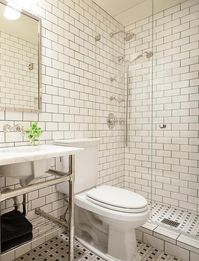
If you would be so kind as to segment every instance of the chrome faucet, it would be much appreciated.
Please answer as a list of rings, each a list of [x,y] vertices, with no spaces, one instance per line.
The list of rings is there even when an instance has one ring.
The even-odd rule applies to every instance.
[[[20,124],[16,124],[13,126],[12,126],[8,124],[7,124],[3,126],[3,131],[6,132],[14,131],[19,132],[23,134],[24,134],[25,130],[24,132],[24,127]]]

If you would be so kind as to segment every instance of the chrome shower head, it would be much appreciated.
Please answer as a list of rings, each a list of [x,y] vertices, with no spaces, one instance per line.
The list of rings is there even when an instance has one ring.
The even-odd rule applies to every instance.
[[[145,51],[143,54],[137,55],[134,59],[130,61],[130,63],[134,62],[141,58],[149,59],[150,58],[153,56],[153,52],[151,51],[147,52],[149,51]]]
[[[112,33],[110,33],[110,37],[112,38],[116,35],[120,33],[124,33],[125,35],[124,39],[125,41],[129,41],[136,35],[133,33],[129,32],[125,33],[127,32],[121,30],[121,31],[116,32]]]

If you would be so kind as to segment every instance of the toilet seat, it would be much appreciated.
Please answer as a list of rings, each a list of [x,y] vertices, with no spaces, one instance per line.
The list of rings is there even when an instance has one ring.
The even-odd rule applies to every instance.
[[[145,211],[147,211],[148,207],[147,206],[143,208],[139,209],[132,209],[124,208],[126,209],[117,207],[111,205],[105,204],[101,202],[93,200],[90,198],[91,199],[87,199],[91,202],[96,205],[103,207],[103,208],[113,210],[119,212],[132,214],[135,213],[141,213]]]
[[[132,212],[132,213],[121,211],[116,210],[102,206],[99,205],[100,202],[98,202],[98,204],[92,202],[92,201],[87,195],[87,193],[91,190],[87,191],[89,190],[82,192],[75,195],[75,205],[79,207],[87,210],[104,217],[105,218],[109,218],[116,221],[116,220],[120,222],[128,222],[125,224],[131,223],[138,224],[136,223],[142,224],[140,223],[142,220],[146,220],[149,214],[149,210],[148,206],[147,206],[145,211],[137,212]]]
[[[87,191],[86,195],[88,200],[94,204],[98,205],[102,207],[120,212],[127,213],[141,213],[147,211],[148,207],[145,198],[138,194],[130,191],[115,187],[106,185],[102,185]]]

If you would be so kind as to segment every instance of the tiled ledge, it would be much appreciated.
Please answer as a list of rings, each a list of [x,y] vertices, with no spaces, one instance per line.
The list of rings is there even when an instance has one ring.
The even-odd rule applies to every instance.
[[[148,222],[145,223],[145,224],[136,231],[137,235],[137,239],[152,246],[162,250],[171,255],[173,255],[185,261],[198,261],[199,259],[199,239],[193,238],[195,237],[188,236],[172,229],[168,226],[164,225],[159,225]]]

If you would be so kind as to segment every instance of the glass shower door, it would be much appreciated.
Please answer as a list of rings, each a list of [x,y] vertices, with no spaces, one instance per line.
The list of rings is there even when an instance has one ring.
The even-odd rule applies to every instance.
[[[142,195],[146,198],[149,204],[151,203],[151,198],[152,160],[152,150],[153,106],[153,59],[154,54],[153,49],[153,1],[147,1],[146,6],[139,5],[135,7],[133,12],[135,15],[132,23],[126,27],[126,32],[133,32],[135,35],[131,41],[125,43],[126,76],[127,100],[126,112],[127,114],[126,121],[127,119],[127,143],[125,149],[125,187]]]
[[[152,176],[152,220],[156,225],[160,225],[167,229],[175,230],[176,234],[176,238],[181,238],[183,234],[190,236],[198,240],[199,234],[199,182],[198,175],[199,171],[198,164],[199,155],[198,147],[199,143],[198,124],[198,113],[199,57],[199,8],[198,1],[193,1],[187,0],[175,5],[170,5],[169,1],[165,1],[164,7],[154,5],[154,27],[153,40],[154,46],[153,50],[154,54],[153,73],[153,160]]]

